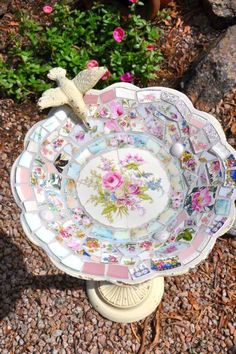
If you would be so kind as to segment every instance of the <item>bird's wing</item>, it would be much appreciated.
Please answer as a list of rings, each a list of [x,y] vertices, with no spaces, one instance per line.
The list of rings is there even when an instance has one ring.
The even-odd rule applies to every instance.
[[[104,67],[94,67],[96,68],[88,69],[84,70],[79,73],[73,80],[73,81],[75,85],[82,94],[83,94],[95,86],[96,84],[105,73],[106,73],[107,69]]]
[[[40,109],[42,109],[50,107],[56,107],[67,103],[68,101],[67,97],[62,91],[59,87],[58,88],[50,89],[46,90],[42,95],[38,102],[38,105]]]

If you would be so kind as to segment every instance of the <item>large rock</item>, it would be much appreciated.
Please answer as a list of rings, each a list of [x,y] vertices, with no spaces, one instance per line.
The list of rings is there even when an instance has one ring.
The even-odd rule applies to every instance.
[[[192,71],[183,81],[183,90],[192,100],[195,105],[200,109],[209,110],[217,104],[224,95],[236,85],[236,24],[235,26],[229,27],[222,38],[218,42],[215,47],[210,50],[206,56],[193,67]]]
[[[10,5],[11,0],[0,0],[0,16],[4,15],[7,11],[8,10],[8,6]]]
[[[213,27],[218,28],[224,28],[234,24],[236,24],[236,0],[202,0],[204,6],[211,19],[211,20]]]

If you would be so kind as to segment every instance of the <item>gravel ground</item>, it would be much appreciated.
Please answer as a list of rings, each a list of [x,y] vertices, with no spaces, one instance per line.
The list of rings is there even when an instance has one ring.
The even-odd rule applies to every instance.
[[[37,353],[57,353],[61,354],[66,353],[138,353],[144,327],[143,320],[132,325],[113,323],[101,317],[89,304],[86,295],[84,282],[61,273],[50,262],[44,252],[29,243],[24,234],[19,221],[19,210],[15,204],[9,187],[9,177],[11,165],[23,147],[23,139],[28,129],[44,116],[39,114],[32,103],[17,106],[12,100],[1,100],[0,105],[0,129],[1,143],[0,147],[2,166],[0,171],[1,187],[0,246],[0,319],[0,354]],[[236,314],[233,309],[236,302],[235,261],[236,240],[225,236],[219,239],[214,249],[206,261],[187,275],[167,278],[165,284],[165,292],[161,314],[160,339],[157,348],[145,353],[202,353],[229,353],[236,353]],[[155,334],[153,315],[148,318],[145,340],[145,348],[148,348]]]

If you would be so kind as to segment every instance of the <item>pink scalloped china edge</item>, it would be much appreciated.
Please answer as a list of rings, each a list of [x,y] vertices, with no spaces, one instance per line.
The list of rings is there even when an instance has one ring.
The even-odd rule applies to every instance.
[[[79,124],[68,107],[61,107],[50,112],[49,117],[33,126],[26,135],[24,150],[15,162],[11,174],[12,191],[16,201],[22,211],[21,222],[26,234],[31,241],[43,248],[56,266],[71,275],[85,279],[106,280],[114,282],[137,283],[159,276],[178,275],[186,272],[208,256],[218,237],[230,228],[235,218],[236,152],[227,142],[221,126],[215,118],[208,114],[194,109],[188,98],[180,92],[171,89],[156,87],[141,89],[130,84],[117,83],[102,91],[92,90],[84,96],[88,111],[89,132]],[[170,150],[178,142],[184,147],[184,153],[178,158],[171,155]]]

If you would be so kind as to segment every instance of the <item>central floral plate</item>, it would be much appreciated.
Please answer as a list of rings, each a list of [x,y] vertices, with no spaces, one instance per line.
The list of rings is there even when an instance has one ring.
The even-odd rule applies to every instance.
[[[22,211],[21,221],[24,229],[30,240],[42,246],[57,266],[73,276],[131,283],[139,282],[158,276],[178,274],[185,272],[205,258],[212,248],[217,238],[229,229],[234,219],[235,210],[234,206],[236,171],[235,152],[227,142],[218,122],[212,116],[194,109],[187,97],[176,91],[164,88],[141,89],[129,84],[115,84],[102,91],[92,90],[84,96],[88,111],[89,131],[76,122],[70,109],[65,107],[51,111],[49,118],[36,124],[28,133],[25,140],[25,149],[13,166],[11,178],[13,193]]]
[[[156,219],[167,206],[169,200],[170,186],[170,180],[168,174],[161,162],[152,152],[147,149],[141,148],[135,148],[135,139],[142,139],[147,141],[149,137],[145,135],[124,135],[124,140],[127,139],[127,144],[124,143],[124,147],[116,150],[108,151],[104,152],[84,163],[78,176],[77,183],[77,192],[81,207],[85,209],[89,216],[101,224],[108,226],[109,228],[122,230],[127,232],[127,239],[131,239],[132,228],[139,227]],[[116,142],[121,138],[114,135],[110,137]],[[105,138],[102,143],[106,146]]]

